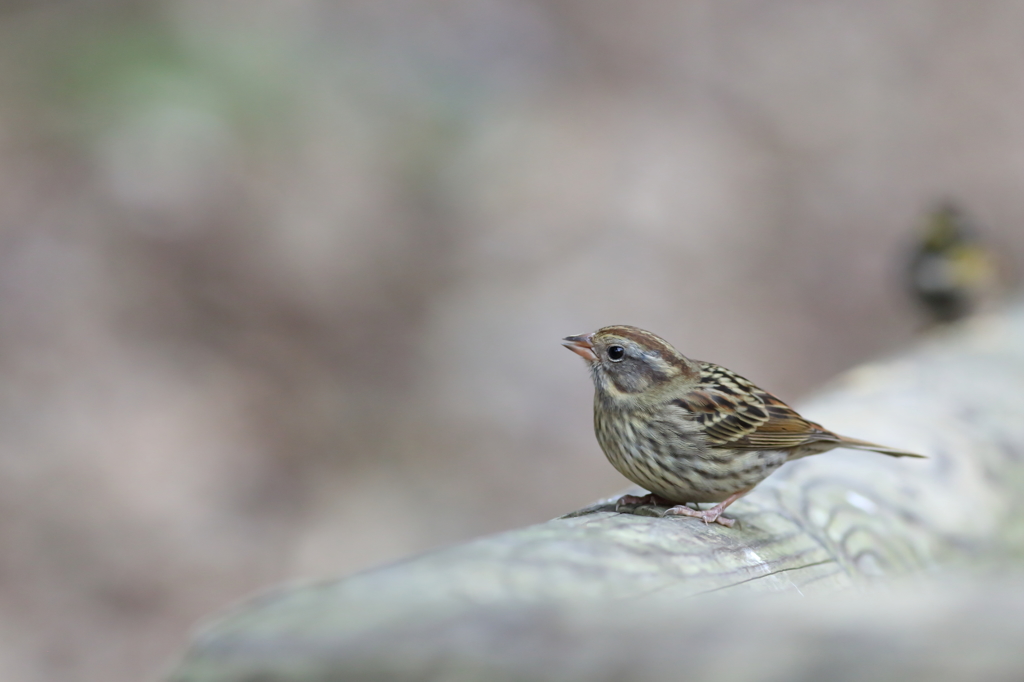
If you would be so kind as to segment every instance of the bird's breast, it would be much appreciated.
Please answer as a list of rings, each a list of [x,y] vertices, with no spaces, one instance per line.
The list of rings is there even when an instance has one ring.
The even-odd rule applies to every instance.
[[[611,464],[626,478],[660,496],[678,502],[718,502],[737,491],[754,486],[786,461],[786,454],[778,451],[752,451],[708,447],[700,425],[678,408],[664,411],[633,411],[611,410],[598,403],[595,410],[595,432],[600,445]]]

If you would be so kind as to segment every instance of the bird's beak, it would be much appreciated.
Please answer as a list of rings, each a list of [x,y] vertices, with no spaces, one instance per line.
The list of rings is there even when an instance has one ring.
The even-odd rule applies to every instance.
[[[563,345],[573,352],[579,355],[591,363],[596,362],[597,358],[593,351],[593,345],[591,341],[593,334],[586,334],[584,335],[570,336],[563,339]]]

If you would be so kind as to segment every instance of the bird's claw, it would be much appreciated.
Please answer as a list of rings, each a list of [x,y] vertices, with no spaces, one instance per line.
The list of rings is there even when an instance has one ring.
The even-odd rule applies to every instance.
[[[654,494],[648,494],[643,496],[623,495],[616,501],[615,508],[616,512],[619,512],[640,506],[650,504],[655,504]]]
[[[616,511],[623,511],[646,505],[655,506],[655,507],[662,506],[671,507],[674,503],[653,493],[649,493],[643,496],[625,495],[621,496],[616,502]]]
[[[665,511],[665,515],[680,515],[694,517],[703,520],[706,524],[717,523],[727,527],[734,527],[735,520],[722,515],[722,509],[718,508],[717,506],[707,510],[698,510],[692,509],[684,505],[676,505]]]

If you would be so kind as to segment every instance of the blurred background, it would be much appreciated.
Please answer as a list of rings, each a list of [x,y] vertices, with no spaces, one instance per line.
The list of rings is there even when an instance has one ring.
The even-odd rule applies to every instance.
[[[1024,261],[1024,2],[661,0],[598,2],[582,0],[90,0],[8,0],[0,5],[0,606],[0,679],[114,682],[158,678],[199,618],[276,581],[342,575],[418,551],[562,514],[627,485],[604,460],[591,433],[591,384],[582,363],[559,345],[560,338],[611,323],[632,323],[662,334],[692,357],[720,362],[792,401],[850,366],[909,344],[926,322],[904,285],[925,212],[950,199],[976,220],[1011,287]]]

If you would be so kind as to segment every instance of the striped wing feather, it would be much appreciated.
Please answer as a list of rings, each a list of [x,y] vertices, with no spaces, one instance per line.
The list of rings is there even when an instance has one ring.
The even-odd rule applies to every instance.
[[[816,423],[808,421],[779,399],[725,368],[709,363],[701,362],[701,384],[686,396],[674,402],[693,414],[693,418],[704,426],[709,445],[724,448],[767,450],[794,448],[808,443],[825,441],[836,442],[839,438]]]

